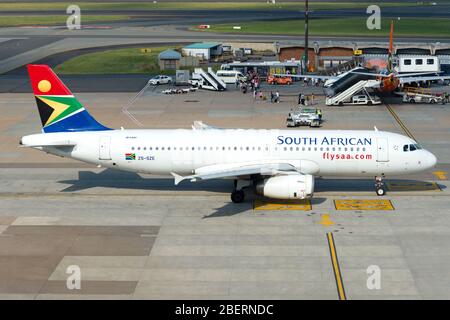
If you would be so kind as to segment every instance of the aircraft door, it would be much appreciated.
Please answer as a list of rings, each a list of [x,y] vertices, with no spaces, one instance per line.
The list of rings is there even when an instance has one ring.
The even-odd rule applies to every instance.
[[[377,138],[377,161],[380,162],[387,162],[389,161],[388,146],[388,142],[387,138]]]
[[[111,154],[110,150],[111,138],[110,136],[101,136],[99,142],[99,160],[111,160]]]

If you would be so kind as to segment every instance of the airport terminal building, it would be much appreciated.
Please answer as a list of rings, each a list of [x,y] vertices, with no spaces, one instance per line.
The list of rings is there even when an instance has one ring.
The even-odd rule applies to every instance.
[[[308,69],[311,71],[320,71],[326,69],[332,69],[342,65],[351,64],[355,62],[365,62],[376,59],[386,61],[388,56],[389,42],[358,42],[316,41],[311,44],[308,49],[308,58],[309,62]],[[416,43],[403,43],[394,45],[394,54],[398,56],[412,56],[417,55],[424,56],[429,55],[438,57],[441,64],[442,70],[450,70],[450,44],[437,42],[431,43],[420,44]],[[275,45],[280,61],[301,60],[305,50],[303,41],[297,42],[277,42]]]

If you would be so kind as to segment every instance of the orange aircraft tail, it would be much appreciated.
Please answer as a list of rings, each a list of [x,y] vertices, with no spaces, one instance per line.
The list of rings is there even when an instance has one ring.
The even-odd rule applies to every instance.
[[[389,45],[388,58],[388,71],[391,72],[392,72],[392,68],[393,52],[393,45],[394,38],[393,40],[394,34],[394,22],[395,21],[391,20],[390,31]]]

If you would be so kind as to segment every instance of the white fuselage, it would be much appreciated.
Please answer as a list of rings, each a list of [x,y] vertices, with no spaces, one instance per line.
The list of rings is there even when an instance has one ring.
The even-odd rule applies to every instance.
[[[411,173],[425,170],[433,166],[436,162],[434,155],[425,150],[404,151],[404,145],[417,144],[412,139],[398,134],[379,131],[315,130],[267,130],[245,129],[199,129],[195,130],[181,129],[156,130],[120,130],[37,134],[23,137],[21,143],[49,153],[79,160],[85,162],[123,170],[153,174],[169,174],[173,172],[180,174],[195,174],[203,167],[214,166],[220,169],[232,164],[246,164],[282,161],[293,165],[305,174],[335,176],[374,176]],[[71,142],[76,146],[42,147],[38,145],[56,144],[59,142]]]

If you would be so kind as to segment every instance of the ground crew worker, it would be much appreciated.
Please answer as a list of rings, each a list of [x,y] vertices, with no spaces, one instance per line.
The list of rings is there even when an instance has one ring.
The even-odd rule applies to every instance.
[[[258,95],[261,100],[265,100],[265,97],[262,91],[259,91]]]
[[[300,99],[300,103],[301,105],[305,105],[305,98],[304,94],[301,94]]]
[[[321,119],[322,121],[322,114],[321,109],[317,109],[317,115],[320,121]]]
[[[280,102],[280,95],[278,89],[275,94],[275,98],[277,104],[278,103]]]

